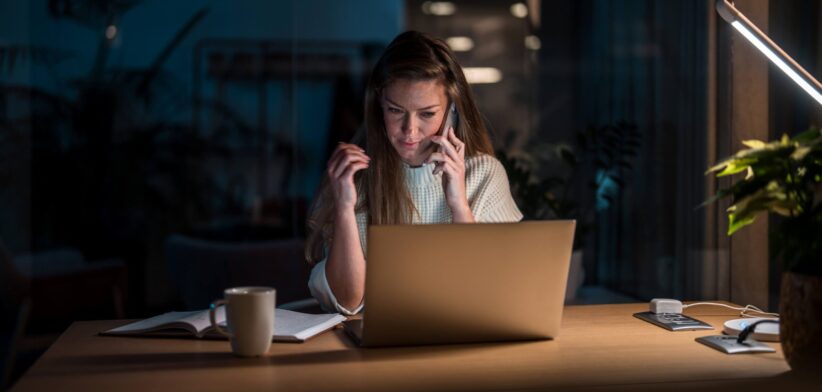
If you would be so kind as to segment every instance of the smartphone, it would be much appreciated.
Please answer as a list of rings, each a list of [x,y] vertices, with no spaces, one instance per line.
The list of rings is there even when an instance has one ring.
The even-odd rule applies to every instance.
[[[448,133],[448,129],[452,127],[456,129],[457,125],[458,117],[458,112],[457,114],[455,103],[452,102],[449,106],[445,121],[443,123],[442,128],[440,131],[440,136],[447,137]],[[437,164],[434,170],[434,174],[437,174],[441,169],[441,164]],[[438,146],[436,149],[437,152],[441,152],[442,148]]]
[[[455,103],[452,102],[449,107],[446,118],[443,124],[440,135],[446,137],[448,133],[448,129],[452,127],[456,128],[457,124],[458,116],[456,109]]]

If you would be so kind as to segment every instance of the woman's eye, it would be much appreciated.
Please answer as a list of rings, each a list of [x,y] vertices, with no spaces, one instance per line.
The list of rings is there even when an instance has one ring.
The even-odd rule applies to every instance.
[[[388,111],[393,114],[398,114],[402,113],[402,110],[397,108],[390,107],[389,106]]]
[[[422,115],[421,116],[425,118],[433,118],[435,114],[434,112],[424,112],[420,114]]]

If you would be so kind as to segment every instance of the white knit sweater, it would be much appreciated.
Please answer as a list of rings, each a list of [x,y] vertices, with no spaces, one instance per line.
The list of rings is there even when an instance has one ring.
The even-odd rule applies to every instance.
[[[523,218],[512,197],[507,175],[501,163],[492,156],[482,154],[465,160],[466,192],[469,205],[477,222],[516,222]],[[412,223],[419,224],[452,223],[451,209],[447,206],[444,190],[442,186],[442,174],[433,175],[434,163],[414,168],[404,164],[406,184],[419,215],[414,217]],[[362,310],[363,304],[353,310],[348,310],[339,304],[329,286],[325,272],[326,259],[316,264],[312,270],[309,281],[309,288],[312,295],[317,299],[324,310],[352,315]],[[361,212],[356,215],[360,240],[364,254],[366,254],[367,212]]]

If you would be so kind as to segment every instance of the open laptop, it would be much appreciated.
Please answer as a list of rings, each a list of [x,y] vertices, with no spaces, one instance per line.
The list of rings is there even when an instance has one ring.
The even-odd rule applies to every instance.
[[[559,332],[576,221],[531,221],[519,223],[370,226],[369,230],[363,319],[346,321],[346,330],[358,344],[365,347],[542,339],[555,338]]]

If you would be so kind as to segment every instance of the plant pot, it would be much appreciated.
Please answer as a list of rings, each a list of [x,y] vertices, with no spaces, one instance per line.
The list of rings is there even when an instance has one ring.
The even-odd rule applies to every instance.
[[[780,338],[785,357],[790,366],[794,371],[801,372],[818,371],[822,370],[822,276],[808,275],[790,272],[785,272],[782,277],[780,300]]]

